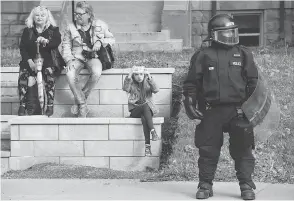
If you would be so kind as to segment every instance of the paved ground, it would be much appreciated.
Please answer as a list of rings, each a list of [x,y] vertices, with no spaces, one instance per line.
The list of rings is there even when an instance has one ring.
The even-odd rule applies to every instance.
[[[152,200],[195,200],[196,184],[196,182],[153,182],[143,183],[136,180],[107,180],[81,179],[83,180],[75,179],[68,180],[62,179],[21,179],[15,180],[11,179],[1,179],[1,200],[57,200],[86,200],[90,199],[103,200],[121,200],[125,199],[132,200],[138,200],[143,199]],[[257,196],[257,200],[294,200],[294,184],[278,184],[256,183],[257,187],[256,192]],[[214,196],[208,200],[240,200],[240,193],[238,184],[230,182],[214,182]]]

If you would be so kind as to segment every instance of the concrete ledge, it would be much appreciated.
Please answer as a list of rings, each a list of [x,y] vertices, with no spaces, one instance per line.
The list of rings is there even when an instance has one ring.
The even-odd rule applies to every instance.
[[[46,116],[34,115],[36,116],[19,116],[15,118],[9,120],[9,124],[12,125],[18,124],[16,125],[31,124],[37,125],[39,124],[43,125],[52,124],[56,125],[57,124],[93,124],[97,125],[98,124],[142,124],[140,118],[49,118]],[[155,124],[160,124],[164,122],[164,118],[162,117],[156,117],[152,119]]]
[[[1,122],[5,122],[13,118],[18,117],[17,115],[1,115]]]

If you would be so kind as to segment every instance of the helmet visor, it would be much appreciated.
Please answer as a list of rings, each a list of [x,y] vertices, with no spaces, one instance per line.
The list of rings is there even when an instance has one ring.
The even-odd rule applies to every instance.
[[[214,37],[213,37],[216,42],[228,45],[235,45],[239,43],[239,41],[238,28],[232,28],[234,29],[230,29],[218,30],[214,31]]]

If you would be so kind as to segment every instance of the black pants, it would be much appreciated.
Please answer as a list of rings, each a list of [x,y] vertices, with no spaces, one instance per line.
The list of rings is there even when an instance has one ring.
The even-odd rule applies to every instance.
[[[153,128],[154,129],[153,121],[152,116],[153,118],[153,114],[150,108],[147,103],[144,104],[135,108],[131,110],[131,112],[130,116],[134,118],[141,118],[142,124],[143,124],[143,128],[145,139],[145,144],[150,144],[150,132]]]
[[[199,185],[204,182],[212,184],[215,174],[220,154],[220,151],[223,144],[223,132],[228,132],[230,136],[230,141],[229,150],[231,156],[235,162],[236,175],[240,184],[246,183],[255,189],[255,186],[252,180],[251,176],[254,171],[255,159],[252,153],[252,150],[254,146],[253,127],[250,126],[244,129],[236,128],[238,121],[236,107],[228,105],[219,106],[213,107],[204,111],[204,118],[199,125],[197,125],[195,133],[195,144],[199,151],[200,156],[198,160],[199,174]],[[245,117],[244,121],[249,121]]]

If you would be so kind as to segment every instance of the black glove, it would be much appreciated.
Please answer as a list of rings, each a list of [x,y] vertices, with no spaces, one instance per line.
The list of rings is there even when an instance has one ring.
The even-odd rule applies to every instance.
[[[185,108],[186,113],[188,117],[192,120],[197,119],[202,120],[203,118],[203,114],[197,109],[193,103],[193,101],[192,97],[188,96],[185,96],[185,100],[183,101]]]

